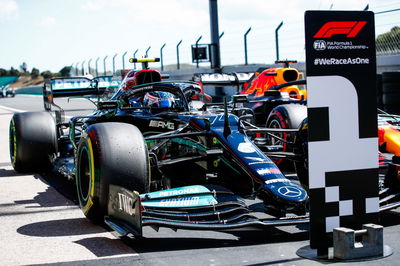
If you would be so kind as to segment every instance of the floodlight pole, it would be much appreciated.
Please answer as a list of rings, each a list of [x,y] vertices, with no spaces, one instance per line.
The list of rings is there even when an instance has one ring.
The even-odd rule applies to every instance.
[[[84,60],[81,65],[81,71],[82,75],[86,75],[84,73],[84,63],[87,61],[85,60]]]
[[[151,46],[149,46],[146,51],[145,56],[146,59],[148,56],[148,52],[151,48]]]
[[[219,35],[219,39],[221,39],[224,35],[224,31]]]
[[[278,32],[282,25],[283,25],[283,20],[278,26],[275,31],[275,35],[276,49],[276,57],[277,59],[275,60],[279,60],[279,43]]]
[[[245,60],[245,65],[248,65],[248,60],[247,45],[247,36],[251,30],[251,26],[246,32],[244,35],[244,44]]]
[[[211,68],[216,70],[214,71],[216,72],[220,72],[221,70],[220,43],[219,41],[220,37],[219,33],[218,14],[218,7],[217,0],[209,0],[209,4],[210,26],[210,35],[211,39],[210,52],[210,58]],[[223,33],[221,36],[222,37]]]
[[[96,76],[98,76],[98,59],[99,61],[100,57],[98,57],[95,62],[96,72]]]
[[[91,58],[88,62],[88,73],[91,74],[91,70],[90,65],[92,60]]]
[[[140,49],[136,49],[136,50],[133,55],[133,58],[136,58],[136,55],[139,50]],[[136,63],[134,63],[134,69],[136,69]]]
[[[179,52],[179,47],[182,42],[182,40],[180,40],[176,46],[177,60],[177,68],[179,71],[180,67]]]
[[[116,53],[113,57],[112,61],[113,63],[113,76],[115,73],[115,59],[118,54]]]
[[[105,56],[103,60],[104,71],[104,75],[106,75],[106,62],[105,62],[108,56]]]
[[[122,56],[122,68],[125,69],[125,63],[124,59],[126,54],[127,54],[127,50]]]
[[[166,43],[164,43],[160,49],[160,56],[161,70],[162,71],[164,70],[163,59],[163,50],[166,45]]]
[[[198,53],[198,45],[199,41],[203,38],[202,37],[201,35],[196,41],[195,45],[196,49],[196,55],[195,53],[196,57],[196,68],[199,68],[199,64]]]

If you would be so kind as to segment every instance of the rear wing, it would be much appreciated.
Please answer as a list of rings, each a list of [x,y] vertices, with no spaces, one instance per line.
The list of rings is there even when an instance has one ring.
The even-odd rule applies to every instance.
[[[93,96],[102,94],[108,88],[114,88],[119,86],[120,81],[115,81],[112,76],[99,76],[91,79],[84,77],[72,77],[58,78],[46,79],[44,84],[43,91],[44,106],[45,110],[50,111],[52,105],[54,105],[53,99],[59,97],[82,96],[88,95],[89,96]]]
[[[204,85],[227,86],[235,86],[243,84],[249,80],[254,74],[255,73],[212,73],[210,74],[194,74],[193,79],[193,81],[198,82],[200,82]]]
[[[240,86],[250,80],[254,74],[255,73],[213,73],[211,74],[194,74],[193,79],[193,81],[200,83],[203,85],[220,86],[236,86],[237,90],[237,92],[240,92]]]

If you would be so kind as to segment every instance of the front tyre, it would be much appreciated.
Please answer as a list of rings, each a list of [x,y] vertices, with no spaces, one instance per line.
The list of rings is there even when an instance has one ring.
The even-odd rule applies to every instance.
[[[147,152],[147,147],[143,137],[138,128],[132,125],[124,123],[109,122],[90,125],[81,138],[76,155],[76,181],[77,193],[80,206],[86,217],[95,223],[102,223],[107,212],[109,189],[110,184],[118,185],[130,190],[134,190],[140,193],[148,192],[150,171]]]
[[[267,128],[286,129],[297,129],[303,121],[307,116],[307,108],[305,105],[297,104],[288,104],[284,105],[280,105],[274,108],[269,115],[267,119],[266,126]],[[287,143],[279,140],[275,138],[271,137],[269,144],[272,145],[282,145],[282,151],[288,151]],[[276,136],[286,141],[293,141],[293,137],[289,134],[285,132],[280,133],[275,133]],[[274,160],[276,164],[280,164],[282,161],[282,159]]]

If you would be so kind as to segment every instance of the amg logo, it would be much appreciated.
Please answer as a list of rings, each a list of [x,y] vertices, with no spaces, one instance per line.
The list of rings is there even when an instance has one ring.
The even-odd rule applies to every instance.
[[[124,212],[130,215],[133,215],[135,211],[133,207],[135,202],[134,199],[131,198],[124,194],[120,193],[118,193],[119,210]]]
[[[151,120],[149,126],[149,127],[166,128],[173,130],[175,129],[174,123],[172,122],[167,122],[155,120]]]
[[[316,38],[329,38],[335,35],[341,34],[342,35],[346,35],[346,38],[349,38],[356,37],[360,30],[365,26],[367,22],[365,21],[331,21],[333,22],[328,22],[323,25],[313,37]]]

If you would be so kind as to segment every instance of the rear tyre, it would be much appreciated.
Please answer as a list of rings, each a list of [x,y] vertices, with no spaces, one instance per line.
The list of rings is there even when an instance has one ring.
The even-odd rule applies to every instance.
[[[142,135],[138,128],[130,124],[110,122],[95,124],[89,127],[82,136],[78,148],[76,155],[76,184],[78,197],[80,206],[85,216],[93,222],[99,224],[103,223],[104,217],[107,213],[107,209],[110,184],[118,185],[130,190],[134,190],[140,193],[148,192],[150,181],[149,182],[150,172],[149,163],[146,144]]]
[[[57,150],[57,141],[56,124],[54,119],[50,113],[46,112],[27,112],[23,113],[15,113],[11,119],[9,131],[9,143],[10,159],[15,170],[22,173],[31,172],[40,172],[50,170],[54,156]]]

